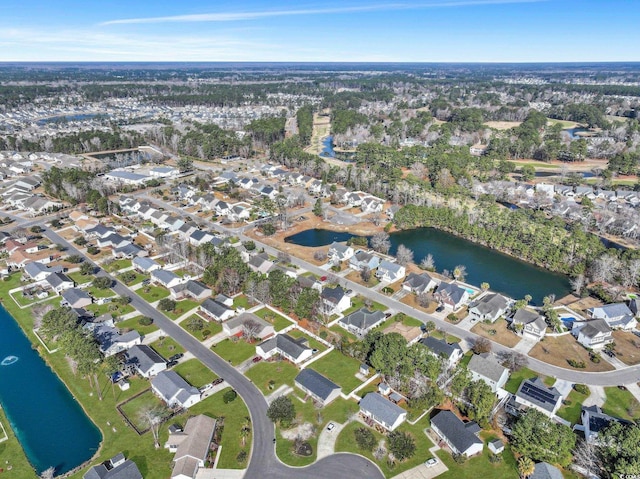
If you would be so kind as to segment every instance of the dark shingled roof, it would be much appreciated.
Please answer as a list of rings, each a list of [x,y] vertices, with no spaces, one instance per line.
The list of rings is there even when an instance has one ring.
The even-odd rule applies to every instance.
[[[328,398],[333,391],[340,388],[339,386],[322,375],[311,369],[304,369],[295,377],[295,382],[299,384],[317,396],[324,400]]]
[[[419,339],[419,343],[431,350],[434,354],[438,355],[442,355],[449,359],[456,350],[461,350],[459,345],[457,343],[449,344],[443,340],[431,337]]]
[[[473,428],[474,423],[463,423],[455,414],[448,410],[442,410],[432,418],[431,422],[442,434],[446,435],[448,442],[452,444],[460,453],[464,453],[468,448],[477,443],[482,444],[482,442],[474,433],[475,428]]]
[[[369,412],[377,419],[390,426],[394,424],[400,415],[404,414],[406,411],[377,393],[372,392],[365,395],[359,403],[361,409]]]

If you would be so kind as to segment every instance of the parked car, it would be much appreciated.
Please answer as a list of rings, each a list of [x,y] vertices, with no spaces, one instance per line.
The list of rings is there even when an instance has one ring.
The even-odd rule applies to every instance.
[[[327,280],[327,276],[322,276],[321,278],[320,276],[320,281],[321,281],[323,282]]]
[[[167,362],[167,368],[170,368],[177,365],[178,363],[178,361],[176,360],[172,361]]]
[[[211,384],[206,384],[200,388],[200,393],[205,392],[211,389],[212,389],[213,385]]]
[[[169,360],[170,362],[179,360],[180,359],[185,355],[182,353],[178,353],[173,355],[169,358]]]
[[[437,460],[435,457],[433,457],[424,462],[427,467],[431,467],[437,464],[438,461]]]
[[[220,384],[225,380],[222,378],[218,378],[212,382],[212,386],[215,386]]]
[[[257,363],[261,361],[263,357],[257,356],[252,359],[253,364],[254,363]]]
[[[335,428],[335,424],[332,422],[330,422],[327,427],[327,430],[330,431],[334,429]]]
[[[445,308],[444,305],[441,305],[437,307],[435,311],[437,312],[441,312],[444,311]]]

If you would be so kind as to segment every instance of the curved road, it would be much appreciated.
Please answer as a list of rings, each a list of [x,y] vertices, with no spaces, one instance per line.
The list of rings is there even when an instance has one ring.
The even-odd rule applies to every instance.
[[[304,468],[293,468],[285,465],[278,460],[275,453],[273,442],[275,435],[274,426],[266,415],[268,405],[262,393],[242,374],[235,369],[162,313],[154,308],[149,303],[100,268],[97,275],[111,278],[115,283],[112,289],[119,295],[131,297],[131,304],[143,315],[153,318],[155,323],[169,336],[227,382],[243,399],[250,413],[254,437],[250,463],[245,476],[249,478],[280,479],[291,477],[298,479],[341,478],[367,478],[375,479],[384,477],[378,468],[366,458],[352,454],[334,454]],[[94,263],[69,242],[53,231],[46,229],[44,233],[52,242],[66,246],[71,254],[82,255],[89,263]]]

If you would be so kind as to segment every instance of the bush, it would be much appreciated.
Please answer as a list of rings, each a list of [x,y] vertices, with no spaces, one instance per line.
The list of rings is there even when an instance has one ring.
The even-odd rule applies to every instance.
[[[92,255],[95,255],[99,253],[100,251],[100,249],[95,246],[90,246],[87,248],[87,252]]]
[[[158,309],[162,311],[172,311],[174,310],[176,306],[176,302],[173,300],[169,298],[164,298],[158,302]]]
[[[124,283],[128,284],[134,281],[137,277],[136,273],[132,271],[128,271],[121,274],[120,278]]]
[[[271,223],[266,223],[261,226],[260,225],[260,229],[265,236],[270,236],[276,233],[276,226]]]
[[[355,441],[359,448],[366,451],[371,451],[377,442],[374,435],[368,428],[364,427],[360,427],[354,431]]]
[[[267,416],[273,423],[280,423],[281,426],[286,429],[291,425],[296,416],[295,406],[289,397],[285,396],[280,396],[272,402],[267,411]]]
[[[201,333],[201,334],[203,338],[204,339],[208,338],[211,334],[211,331],[209,330],[203,330]]]
[[[567,361],[569,365],[575,368],[582,369],[586,368],[586,365],[583,360],[582,362],[581,360],[579,361],[572,359],[568,359]]]
[[[202,331],[204,328],[204,320],[198,316],[196,316],[189,319],[186,326],[191,331]]]
[[[415,441],[411,435],[405,432],[397,431],[393,431],[388,436],[389,449],[399,461],[410,458],[415,454]]]
[[[455,322],[453,323],[460,321],[454,313],[449,313],[447,316],[447,320],[451,321],[449,322]]]
[[[107,289],[111,287],[112,282],[110,278],[101,276],[94,279],[92,283],[93,287],[97,288],[98,289]]]
[[[79,255],[71,255],[66,258],[67,263],[68,262],[74,264],[78,264],[82,262],[83,261],[83,257]]]
[[[227,391],[223,394],[223,401],[226,405],[227,404],[235,400],[237,396],[237,392],[232,389]]]
[[[500,454],[494,454],[490,453],[488,458],[490,463],[494,464],[502,462],[502,455]]]
[[[587,385],[583,384],[574,384],[573,389],[580,394],[584,395],[588,395],[590,392],[590,391]]]
[[[462,454],[453,454],[453,458],[456,463],[459,464],[463,464],[465,463],[467,458],[466,455]]]
[[[138,322],[140,325],[144,326],[148,326],[152,324],[153,324],[153,318],[145,316],[141,318],[140,318]]]
[[[245,450],[241,450],[238,454],[236,458],[236,460],[239,464],[243,464],[246,462],[248,455],[246,451]]]

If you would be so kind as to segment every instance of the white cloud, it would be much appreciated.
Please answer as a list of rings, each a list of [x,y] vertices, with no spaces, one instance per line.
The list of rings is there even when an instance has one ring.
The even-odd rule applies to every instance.
[[[181,23],[196,22],[231,22],[274,17],[295,16],[307,16],[346,13],[405,10],[416,10],[434,8],[445,8],[471,6],[529,3],[545,2],[546,0],[444,0],[430,3],[395,3],[372,5],[352,6],[332,7],[312,9],[270,10],[260,11],[224,12],[167,16],[118,19],[104,22],[100,25],[132,24]]]

